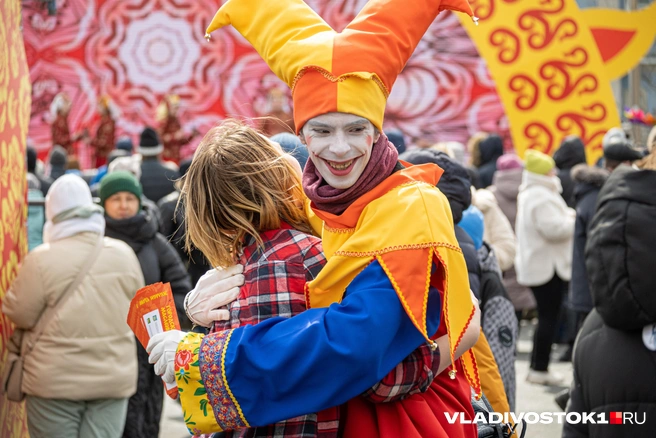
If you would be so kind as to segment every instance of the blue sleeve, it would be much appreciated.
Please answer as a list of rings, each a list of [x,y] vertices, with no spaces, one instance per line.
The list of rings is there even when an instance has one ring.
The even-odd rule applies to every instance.
[[[404,310],[391,283],[379,263],[375,260],[352,281],[342,302],[326,308],[308,310],[289,319],[273,318],[253,326],[246,326],[204,337],[200,354],[201,369],[214,371],[203,373],[203,381],[219,425],[225,430],[248,426],[262,426],[339,405],[360,394],[383,378],[388,372],[425,341]],[[430,333],[436,332],[440,322],[441,304],[438,293],[429,296],[427,319]],[[226,411],[240,415],[225,415]]]

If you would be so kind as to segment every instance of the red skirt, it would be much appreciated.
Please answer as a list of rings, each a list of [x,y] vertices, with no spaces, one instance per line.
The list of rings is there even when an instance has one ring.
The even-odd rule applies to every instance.
[[[361,397],[356,397],[347,403],[344,425],[344,438],[477,438],[477,429],[475,424],[459,424],[461,416],[457,417],[456,424],[448,424],[446,413],[452,414],[463,412],[465,419],[471,421],[474,416],[471,400],[471,390],[464,376],[460,361],[456,361],[457,379],[451,379],[448,375],[448,370],[441,373],[433,382],[425,393],[415,394],[402,401],[374,404]]]

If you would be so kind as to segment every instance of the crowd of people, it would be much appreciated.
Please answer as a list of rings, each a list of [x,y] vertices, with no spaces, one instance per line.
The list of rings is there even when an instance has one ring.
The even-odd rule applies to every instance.
[[[307,195],[300,191],[287,199],[285,187],[299,187],[310,149],[294,134],[277,134],[269,139],[238,122],[226,122],[208,133],[193,161],[185,160],[178,166],[165,160],[157,131],[145,127],[135,149],[124,137],[118,141],[102,168],[84,178],[64,168],[56,145],[49,167],[38,162],[35,149],[27,150],[28,189],[28,232],[31,251],[6,299],[2,310],[20,327],[30,328],[48,301],[64,291],[67,281],[95,243],[95,234],[105,235],[100,259],[60,317],[60,326],[45,335],[53,340],[36,349],[26,366],[34,377],[25,381],[31,430],[35,436],[47,436],[50,425],[63,414],[85,413],[75,427],[93,429],[122,417],[123,436],[158,436],[164,388],[146,352],[125,329],[124,316],[131,295],[144,284],[170,282],[183,328],[202,327],[209,333],[263,321],[273,316],[290,317],[308,310],[303,286],[317,277],[327,261],[303,205]],[[528,375],[519,377],[536,384],[559,385],[565,377],[548,370],[554,341],[573,346],[579,332],[574,364],[574,382],[562,405],[573,412],[585,412],[625,403],[627,407],[652,401],[637,388],[628,395],[610,384],[596,385],[598,361],[615,354],[603,350],[607,338],[627,351],[621,356],[643,364],[641,383],[653,381],[650,352],[642,348],[641,332],[656,322],[648,290],[650,226],[656,212],[654,181],[655,132],[644,150],[635,147],[621,128],[610,130],[604,138],[604,157],[595,165],[587,164],[585,144],[577,137],[566,137],[554,157],[529,149],[522,160],[512,150],[504,152],[499,135],[478,133],[467,146],[453,142],[436,144],[427,148],[407,147],[402,132],[389,132],[400,164],[437,164],[444,172],[436,186],[447,197],[457,242],[464,255],[470,287],[481,309],[480,329],[487,339],[501,383],[502,397],[488,391],[496,409],[516,411],[514,360],[520,320],[538,317]],[[435,354],[421,347],[370,389],[368,398],[388,398],[398,373],[420,375],[397,399],[425,389],[443,368],[448,349]],[[42,382],[39,356],[60,356],[87,335],[87,324],[113,340],[110,352],[96,344],[81,348],[79,360],[86,364],[74,379],[63,377]],[[296,428],[324,428],[340,416],[329,409],[294,422]],[[291,289],[263,291],[261,282],[279,282],[281,273]],[[594,435],[568,425],[563,436]],[[99,286],[112,292],[110,303],[97,296]],[[69,386],[79,388],[62,400],[57,396]],[[179,177],[188,175],[187,184],[199,184],[184,191]],[[282,422],[253,432],[269,434]],[[228,248],[240,247],[237,260]],[[209,267],[234,265],[220,272]],[[281,309],[271,314],[271,301]],[[570,350],[559,360],[572,360]],[[416,367],[422,360],[426,367],[422,373]],[[497,156],[493,163],[480,157]],[[117,382],[107,386],[106,375]],[[226,235],[224,229],[242,230]],[[80,312],[90,321],[79,321]],[[300,255],[298,262],[288,254]],[[615,364],[621,370],[624,359]]]
[[[110,102],[102,99],[93,171],[79,172],[73,142],[89,132],[71,135],[66,121],[71,99],[59,95],[53,103],[53,145],[46,164],[41,163],[33,147],[27,149],[29,251],[4,299],[2,311],[29,336],[45,309],[64,303],[23,361],[28,425],[31,437],[158,437],[165,384],[177,386],[186,426],[194,436],[279,438],[322,437],[476,437],[480,432],[472,421],[481,401],[496,413],[523,411],[516,398],[517,378],[539,385],[559,385],[565,377],[549,370],[555,341],[572,347],[561,359],[573,361],[574,379],[562,406],[569,412],[645,412],[648,419],[656,418],[656,306],[652,251],[656,237],[656,127],[645,145],[634,145],[622,128],[610,129],[603,139],[603,159],[593,165],[580,137],[566,137],[552,156],[531,148],[520,157],[498,133],[476,133],[466,145],[449,141],[426,147],[426,139],[408,139],[399,131],[382,129],[387,93],[426,30],[443,6],[370,1],[353,23],[353,53],[335,51],[335,73],[297,64],[323,52],[328,37],[340,48],[340,36],[324,29],[321,18],[300,0],[286,0],[245,12],[230,1],[221,7],[207,33],[230,23],[263,54],[273,71],[295,89],[293,121],[271,124],[265,134],[241,122],[226,120],[206,133],[193,157],[185,160],[179,150],[195,133],[185,135],[176,116],[181,101],[168,96],[160,106],[158,130],[145,126],[135,147],[129,138],[116,138]],[[158,282],[170,283],[182,329],[155,334],[143,349],[125,323],[130,301],[139,287]],[[518,375],[514,366],[521,320],[537,318],[528,375]],[[566,424],[562,436],[651,436],[653,427],[630,425],[600,433],[593,424]],[[392,29],[386,24],[402,14],[412,29]],[[357,52],[363,72],[341,72]],[[473,15],[467,1],[454,0],[447,8]],[[496,430],[497,436],[513,436],[512,424]],[[455,413],[470,422],[447,421]],[[280,132],[279,127],[292,125],[295,133]],[[374,41],[369,36],[389,28]],[[287,32],[299,26],[308,32]]]

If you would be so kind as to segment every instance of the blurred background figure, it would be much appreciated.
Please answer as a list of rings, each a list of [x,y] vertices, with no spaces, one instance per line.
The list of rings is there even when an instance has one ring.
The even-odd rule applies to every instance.
[[[46,223],[43,235],[44,244],[29,252],[22,262],[18,274],[3,301],[3,311],[19,328],[26,329],[28,338],[43,313],[66,293],[66,299],[46,326],[30,353],[25,356],[22,389],[26,394],[26,408],[29,433],[32,438],[48,438],[53,436],[118,438],[122,434],[129,398],[136,390],[137,366],[134,336],[125,321],[131,298],[145,283],[132,249],[122,242],[103,237],[105,226],[101,208],[93,204],[88,186],[80,177],[65,174],[51,186],[46,199]],[[79,286],[73,290],[67,290],[90,258],[92,263],[87,269]]]
[[[69,96],[66,93],[62,92],[55,96],[50,107],[50,115],[52,120],[51,129],[52,145],[58,145],[64,148],[68,155],[75,156],[77,152],[74,147],[75,142],[89,135],[86,131],[72,136],[69,129],[69,124],[68,117],[70,113],[72,104]]]
[[[285,132],[274,135],[270,139],[280,145],[285,153],[292,155],[299,163],[302,170],[304,167],[309,157],[307,149],[296,135]]]
[[[38,171],[37,166],[38,159],[36,150],[32,146],[28,144],[26,151],[27,172],[35,177],[39,182],[39,189],[45,197],[52,183],[53,182],[51,178],[45,176]]]
[[[556,333],[558,318],[566,289],[571,276],[571,263],[575,216],[575,210],[568,208],[561,195],[562,189],[560,181],[556,175],[554,160],[549,156],[538,151],[528,150],[525,154],[525,169],[519,192],[516,224],[517,246],[515,265],[518,283],[531,288],[537,302],[538,322],[534,337],[530,368],[527,380],[532,383],[548,385],[556,385],[562,381],[563,376],[548,371],[552,346]]]
[[[389,141],[394,145],[400,155],[406,151],[406,145],[403,133],[398,129],[390,129],[385,131],[385,135],[387,136]]]
[[[101,205],[105,210],[106,232],[107,236],[120,240],[128,244],[136,254],[146,285],[159,282],[170,283],[181,325],[187,329],[191,327],[185,312],[183,303],[186,293],[192,288],[185,268],[174,248],[158,231],[159,223],[141,203],[142,187],[134,175],[125,171],[118,171],[107,175],[101,180],[99,192]],[[148,363],[148,355],[143,347],[137,342],[137,354],[139,366],[139,374],[136,394],[130,398],[125,427],[124,437],[158,437],[163,398],[163,384],[161,378],[154,373],[153,365]]]
[[[203,253],[194,246],[189,254],[185,248],[186,226],[184,219],[186,205],[182,202],[178,203],[180,196],[179,183],[176,183],[176,190],[160,200],[157,205],[160,211],[160,231],[165,237],[175,248],[180,258],[185,264],[192,286],[195,287],[198,281],[211,267]],[[181,162],[180,167],[181,178],[185,176],[193,159],[188,159]],[[292,135],[290,134],[278,134],[281,135]]]
[[[487,188],[495,197],[499,207],[507,219],[514,233],[515,229],[517,210],[517,199],[524,169],[523,163],[519,157],[513,154],[505,154],[497,159],[497,170],[494,175],[492,186]],[[517,281],[513,259],[513,266],[503,271],[503,283],[515,309],[517,320],[521,321],[528,313],[536,307],[535,299],[530,288],[520,285]]]
[[[42,204],[45,200],[45,197],[41,190],[41,186],[40,182],[34,174],[28,172],[27,177],[28,191],[27,195],[28,199],[27,227],[28,237],[28,251],[32,250],[43,243],[42,237],[43,229],[45,222],[45,210]]]
[[[96,133],[91,142],[94,156],[93,167],[98,168],[106,164],[109,153],[114,149],[115,141],[115,126],[116,112],[108,96],[105,95],[100,98],[98,106],[98,111],[100,118]]]
[[[163,163],[161,159],[164,148],[156,131],[150,127],[146,127],[141,134],[137,152],[142,156],[141,173],[140,181],[142,185],[144,194],[147,198],[156,203],[162,198],[175,190],[174,183],[179,177],[179,173],[177,169]]]
[[[68,154],[65,148],[56,144],[54,145],[49,154],[47,168],[47,174],[50,179],[54,181],[60,177],[65,174],[68,167]]]
[[[469,148],[471,164],[476,171],[476,181],[474,181],[476,189],[485,188],[492,184],[493,176],[496,171],[496,162],[498,158],[502,156],[504,151],[502,138],[496,134],[481,134],[479,133],[470,139]]]
[[[635,162],[643,158],[643,153],[632,146],[629,141],[618,136],[610,139],[603,149],[604,167],[608,172],[612,172],[621,165],[630,166]]]
[[[293,118],[293,114],[288,101],[287,95],[280,88],[274,87],[268,92],[267,97],[266,107],[260,120],[259,130],[266,136],[271,137],[277,134],[286,133],[295,134],[295,124]]]
[[[574,184],[570,175],[572,169],[575,165],[586,163],[586,159],[585,146],[582,141],[578,136],[568,136],[562,142],[560,146],[552,156],[558,169],[557,175],[561,182],[562,190],[562,196],[569,208],[574,208],[576,203],[574,197]]]
[[[567,411],[580,413],[587,412],[605,413],[607,418],[611,418],[611,412],[635,412],[640,425],[626,422],[618,430],[604,425],[564,423],[563,438],[598,437],[652,437],[656,418],[656,349],[656,279],[654,273],[654,249],[656,245],[656,171],[647,169],[636,170],[628,166],[619,166],[610,176],[598,194],[597,210],[589,225],[585,255],[585,262],[594,308],[584,322],[577,339],[573,358],[574,374]]]
[[[178,115],[180,104],[180,98],[176,95],[168,95],[162,101],[157,109],[157,121],[159,125],[158,129],[159,135],[162,139],[163,151],[162,158],[167,161],[170,161],[178,165],[181,158],[180,152],[181,148],[189,143],[199,133],[195,128],[190,134],[186,134],[183,129]]]

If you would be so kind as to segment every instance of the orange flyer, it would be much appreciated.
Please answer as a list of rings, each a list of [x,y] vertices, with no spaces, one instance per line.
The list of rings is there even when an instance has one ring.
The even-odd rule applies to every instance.
[[[146,348],[151,337],[159,333],[171,330],[180,330],[180,326],[171,289],[169,283],[154,283],[138,290],[131,302],[127,319],[128,324],[143,347]],[[169,385],[165,383],[167,394],[172,398],[176,399],[178,394],[177,385]]]

